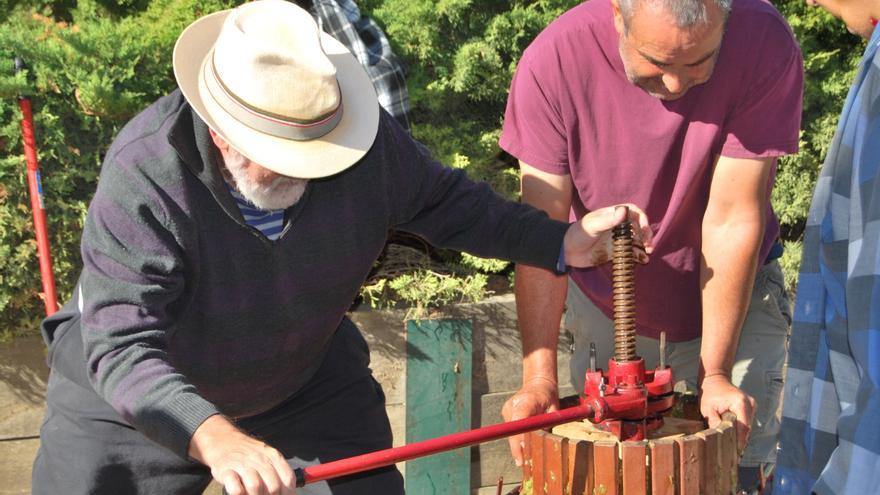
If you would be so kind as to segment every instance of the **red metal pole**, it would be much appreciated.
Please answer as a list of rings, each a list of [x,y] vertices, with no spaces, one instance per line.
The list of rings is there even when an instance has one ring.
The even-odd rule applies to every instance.
[[[52,267],[51,255],[47,229],[41,182],[36,150],[36,145],[31,104],[30,100],[24,96],[18,96],[19,104],[23,117],[21,123],[24,150],[27,166],[27,177],[37,243],[45,306],[47,317],[58,311],[55,282]],[[15,63],[16,73],[24,67],[20,59],[16,57]]]
[[[312,483],[378,468],[415,458],[447,451],[543,428],[591,417],[597,414],[597,408],[605,409],[600,401],[596,403],[583,403],[577,406],[510,422],[498,424],[393,448],[295,470],[298,487]]]

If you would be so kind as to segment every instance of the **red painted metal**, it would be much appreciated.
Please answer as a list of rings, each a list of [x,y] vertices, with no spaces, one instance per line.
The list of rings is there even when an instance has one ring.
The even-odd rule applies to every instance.
[[[602,410],[608,409],[602,405],[584,401],[581,405],[515,421],[493,425],[411,444],[308,467],[296,470],[298,486],[378,468],[415,458],[447,451],[480,443],[586,418],[592,417],[597,406]]]
[[[600,370],[586,372],[584,393],[586,397],[599,397],[609,404],[613,412],[608,419],[597,420],[599,428],[612,433],[622,441],[636,441],[645,440],[648,431],[653,431],[662,426],[662,413],[672,408],[674,404],[673,376],[670,368],[646,371],[642,357],[631,361],[623,361],[609,360],[607,374]],[[626,408],[621,405],[630,404]]]
[[[607,374],[600,370],[586,372],[584,396],[580,400],[580,405],[516,421],[494,425],[403,446],[295,470],[298,486],[378,468],[415,458],[587,418],[601,428],[612,432],[621,440],[645,440],[648,431],[652,431],[662,426],[662,414],[674,406],[673,375],[669,367],[646,371],[643,359],[634,355],[634,345],[632,355],[609,360]],[[611,471],[616,476],[616,467]],[[616,336],[620,333],[616,327]]]
[[[295,470],[298,486],[369,470],[420,457],[540,429],[582,419],[590,419],[593,423],[630,414],[634,411],[643,409],[645,398],[619,394],[611,396],[582,398],[580,405],[515,421],[493,425],[411,444],[299,469]]]
[[[20,96],[18,100],[22,115],[21,128],[27,168],[27,175],[39,260],[45,308],[47,316],[51,315],[58,310],[55,282],[53,273],[51,256],[41,182],[37,157],[31,101],[26,97]],[[16,59],[16,71],[21,70],[22,66],[20,59]]]
[[[671,408],[674,403],[672,371],[668,368],[648,371],[644,370],[644,361],[640,358],[629,362],[609,361],[609,371],[606,376],[601,370],[586,373],[585,396],[580,399],[580,405],[511,422],[498,424],[393,448],[295,470],[298,486],[370,470],[412,459],[582,419],[587,419],[614,433],[623,440],[644,440],[647,432],[662,426],[661,414]]]

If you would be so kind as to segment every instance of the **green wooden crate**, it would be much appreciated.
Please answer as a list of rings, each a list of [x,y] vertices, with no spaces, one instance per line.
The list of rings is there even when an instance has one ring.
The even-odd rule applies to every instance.
[[[406,440],[407,444],[471,429],[472,325],[471,320],[451,319],[436,320],[411,320],[407,322],[406,425]],[[466,495],[470,493],[470,448],[466,447],[418,459],[411,460],[406,463],[406,490],[408,494],[429,495],[433,494],[454,495]]]

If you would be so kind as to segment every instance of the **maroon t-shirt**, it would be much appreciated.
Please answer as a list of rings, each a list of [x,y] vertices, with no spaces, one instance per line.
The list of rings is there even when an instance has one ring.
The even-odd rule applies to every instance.
[[[512,81],[500,146],[525,163],[549,173],[571,176],[576,190],[571,218],[580,218],[586,211],[621,202],[633,202],[647,211],[655,234],[655,251],[647,265],[638,267],[636,289],[638,334],[655,337],[665,330],[670,341],[681,341],[699,337],[701,325],[699,273],[701,250],[701,221],[706,208],[714,158],[719,155],[737,158],[776,157],[797,151],[801,111],[803,77],[800,50],[783,18],[770,4],[760,0],[734,0],[714,73],[707,83],[691,88],[681,99],[665,102],[651,96],[627,80],[618,49],[618,35],[614,28],[609,0],[591,0],[566,12],[545,29],[525,51]],[[574,282],[608,315],[612,315],[610,267],[572,270]],[[780,228],[773,211],[767,210],[767,225],[759,259],[765,259]],[[766,190],[769,196],[776,169]]]

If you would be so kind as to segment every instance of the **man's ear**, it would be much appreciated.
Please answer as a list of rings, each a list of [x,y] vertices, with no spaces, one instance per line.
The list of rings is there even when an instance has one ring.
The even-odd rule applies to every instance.
[[[227,142],[220,137],[216,132],[209,128],[209,132],[212,139],[216,147],[222,152],[227,152],[230,146]]]
[[[625,20],[622,13],[621,13],[618,0],[611,0],[611,4],[614,20],[614,25],[616,30],[620,36],[624,36],[626,32],[626,27]]]

